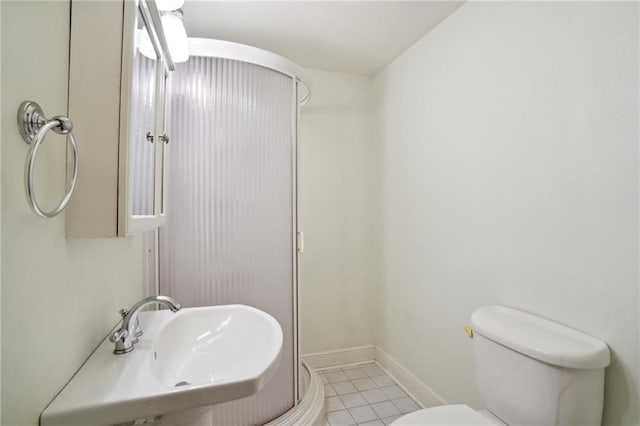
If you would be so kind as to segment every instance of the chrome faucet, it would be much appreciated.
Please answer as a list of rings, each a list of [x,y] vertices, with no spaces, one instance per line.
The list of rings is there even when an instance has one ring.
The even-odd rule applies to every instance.
[[[167,306],[172,312],[176,312],[181,309],[181,305],[171,298],[166,296],[151,296],[141,300],[129,309],[124,308],[119,311],[123,318],[121,327],[110,335],[109,340],[115,344],[114,354],[121,354],[128,353],[134,349],[134,344],[138,342],[138,337],[142,335],[142,331],[139,326],[138,315],[139,311],[144,307],[150,304],[157,303]]]

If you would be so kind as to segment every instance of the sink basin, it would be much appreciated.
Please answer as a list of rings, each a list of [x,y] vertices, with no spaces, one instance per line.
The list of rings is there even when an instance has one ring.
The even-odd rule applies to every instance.
[[[185,308],[176,313],[165,310],[140,313],[139,318],[143,333],[132,352],[122,355],[113,354],[113,344],[105,339],[64,389],[43,412],[41,418],[41,426],[64,425],[109,425],[224,402],[249,396],[258,392],[274,373],[279,363],[283,340],[281,327],[273,317],[257,309],[243,305],[224,305],[208,307]]]
[[[235,306],[222,309],[208,308],[192,308],[179,313],[160,330],[157,337],[151,342],[150,349],[154,356],[151,369],[155,377],[163,386],[171,388],[187,384],[199,386],[215,383],[233,382],[242,377],[252,378],[261,376],[265,360],[278,355],[282,340],[280,328],[275,320],[258,310],[244,306]]]

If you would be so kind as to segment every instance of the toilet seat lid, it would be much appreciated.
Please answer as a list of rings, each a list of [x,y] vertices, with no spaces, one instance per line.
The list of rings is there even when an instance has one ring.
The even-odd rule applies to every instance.
[[[391,423],[391,426],[419,426],[425,425],[442,426],[486,426],[490,425],[495,426],[497,423],[492,422],[491,420],[480,413],[465,405],[446,405],[419,410],[401,417]]]

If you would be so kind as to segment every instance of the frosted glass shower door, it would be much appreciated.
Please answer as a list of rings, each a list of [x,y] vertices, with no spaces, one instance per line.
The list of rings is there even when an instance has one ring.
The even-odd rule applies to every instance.
[[[261,66],[219,58],[191,57],[187,63],[178,65],[171,82],[168,131],[171,137],[168,167],[167,225],[160,229],[159,249],[160,293],[173,297],[186,307],[238,303],[254,306],[274,316],[282,326],[284,337],[283,355],[279,369],[263,390],[254,396],[214,407],[214,425],[253,425],[262,424],[282,414],[294,405],[295,349],[294,339],[295,231],[295,83],[291,77]]]

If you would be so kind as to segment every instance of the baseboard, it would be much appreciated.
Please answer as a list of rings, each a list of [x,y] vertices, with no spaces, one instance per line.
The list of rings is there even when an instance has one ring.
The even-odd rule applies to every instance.
[[[363,346],[331,351],[320,352],[303,355],[303,359],[308,365],[314,369],[320,369],[375,361],[420,405],[425,408],[447,404],[445,400],[419,379],[398,361],[387,353],[381,347],[374,345]]]
[[[375,357],[376,362],[393,378],[410,396],[424,408],[448,404],[445,400],[426,385],[395,359],[378,346],[376,346]]]
[[[344,349],[306,354],[302,357],[311,368],[320,369],[335,366],[362,363],[374,360],[376,355],[376,347],[372,345],[363,346]]]

